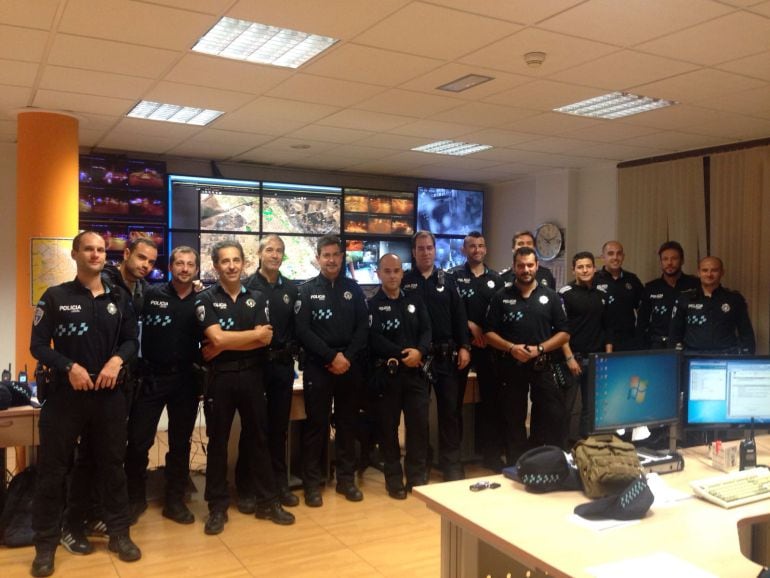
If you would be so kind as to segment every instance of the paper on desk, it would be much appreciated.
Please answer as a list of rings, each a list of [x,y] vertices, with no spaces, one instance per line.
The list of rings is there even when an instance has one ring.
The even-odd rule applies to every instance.
[[[653,507],[667,507],[675,505],[684,500],[691,499],[695,496],[691,493],[678,490],[670,487],[666,481],[658,473],[651,473],[646,476],[647,484],[654,496],[654,500]]]
[[[636,558],[630,558],[619,561],[586,568],[587,573],[597,578],[616,578],[620,575],[624,578],[648,578],[652,576],[685,576],[689,578],[719,578],[715,575],[707,572],[685,560],[679,558],[667,552],[657,552]]]
[[[633,520],[627,521],[610,519],[594,520],[590,520],[582,517],[576,514],[572,514],[569,518],[570,521],[578,525],[594,531],[603,531],[614,528],[627,526],[639,523],[639,520]]]

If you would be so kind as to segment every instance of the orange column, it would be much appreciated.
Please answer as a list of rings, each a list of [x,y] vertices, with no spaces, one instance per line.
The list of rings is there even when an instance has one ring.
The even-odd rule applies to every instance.
[[[34,310],[31,274],[31,239],[36,238],[72,238],[78,233],[78,180],[79,168],[78,119],[59,113],[27,111],[18,114],[17,145],[17,184],[16,251],[17,260],[16,283],[16,358],[14,373],[26,365],[31,373],[36,364],[28,351]]]

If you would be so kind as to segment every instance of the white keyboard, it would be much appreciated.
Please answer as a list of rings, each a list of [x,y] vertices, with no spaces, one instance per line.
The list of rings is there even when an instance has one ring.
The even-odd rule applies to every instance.
[[[724,508],[730,508],[765,499],[770,498],[770,470],[766,467],[759,467],[751,469],[732,472],[690,482],[692,488],[697,496],[716,504]]]

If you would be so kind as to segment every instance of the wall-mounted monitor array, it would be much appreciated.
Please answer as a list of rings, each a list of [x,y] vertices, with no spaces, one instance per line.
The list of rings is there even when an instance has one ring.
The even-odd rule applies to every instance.
[[[469,230],[481,230],[483,207],[483,192],[452,189],[421,189],[419,194],[407,191],[393,191],[252,181],[173,176],[169,176],[169,228],[172,246],[184,241],[188,245],[195,239],[201,251],[201,278],[206,282],[215,281],[215,274],[209,253],[214,241],[226,238],[237,238],[247,251],[246,274],[257,270],[256,253],[260,237],[272,233],[281,235],[287,247],[282,270],[288,277],[301,281],[317,275],[319,270],[315,259],[316,241],[324,234],[339,234],[346,245],[346,274],[365,284],[377,284],[376,267],[379,257],[386,252],[394,252],[401,257],[406,270],[411,266],[410,236],[415,233],[420,201],[426,215],[442,215],[437,238],[437,265],[444,268],[463,262],[460,251],[463,237]],[[446,211],[451,213],[448,221]]]
[[[685,357],[684,363],[685,423],[688,428],[713,429],[747,428],[751,426],[752,420],[758,429],[767,429],[770,425],[770,357],[699,356]]]

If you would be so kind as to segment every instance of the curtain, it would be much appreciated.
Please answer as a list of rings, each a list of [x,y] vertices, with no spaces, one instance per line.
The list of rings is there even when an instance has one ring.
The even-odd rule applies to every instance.
[[[740,291],[748,302],[749,312],[757,337],[758,353],[768,353],[768,326],[770,322],[770,147],[766,146],[737,151],[716,154],[711,157],[711,219],[711,253],[723,259],[725,267],[724,286]]]
[[[657,252],[661,244],[668,240],[675,240],[681,243],[685,251],[685,271],[692,273],[696,271],[698,258],[705,256],[707,235],[706,228],[703,163],[701,156],[619,169],[618,177],[618,211],[618,240],[623,244],[626,256],[624,267],[638,275],[643,283],[661,275]]]

